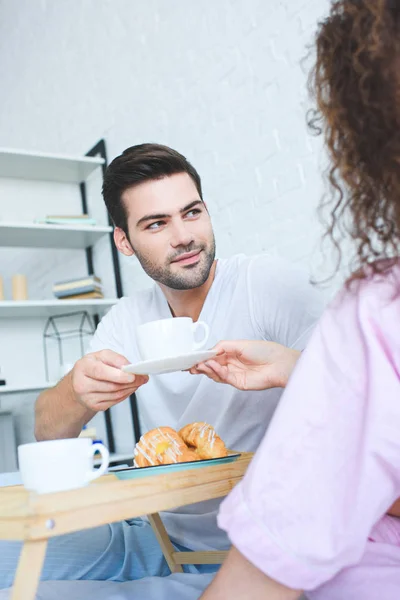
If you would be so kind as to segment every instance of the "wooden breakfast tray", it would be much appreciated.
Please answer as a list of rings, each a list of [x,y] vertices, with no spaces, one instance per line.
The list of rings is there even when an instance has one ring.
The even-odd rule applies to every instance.
[[[168,564],[172,572],[182,571],[181,564],[209,564],[222,562],[225,552],[176,552],[162,523],[159,512],[227,495],[242,478],[252,457],[252,453],[244,453],[234,462],[123,481],[118,481],[113,474],[106,475],[87,487],[65,492],[41,495],[29,492],[21,486],[16,486],[0,489],[0,539],[20,540],[24,542],[14,583],[12,600],[34,600],[45,555],[48,539],[62,534],[147,515],[154,530]]]

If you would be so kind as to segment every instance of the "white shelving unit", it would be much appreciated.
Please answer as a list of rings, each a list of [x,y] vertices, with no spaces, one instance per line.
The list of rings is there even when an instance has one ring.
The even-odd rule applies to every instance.
[[[85,310],[91,315],[104,313],[108,309],[117,302],[117,299],[70,300],[55,300],[19,301],[4,301],[0,302],[0,318],[21,318],[46,317],[55,316],[75,311]]]
[[[106,164],[106,149],[104,140],[100,140],[87,154],[91,156],[73,156],[4,148],[0,148],[0,178],[77,185],[80,189],[82,212],[89,213],[86,197],[86,181],[92,173],[100,169],[104,172]],[[109,237],[111,242],[112,228],[108,222],[104,225],[94,226],[79,222],[75,224],[44,224],[27,221],[27,215],[22,212],[16,217],[0,220],[0,247],[6,248],[7,261],[12,259],[12,255],[7,248],[26,248],[82,250],[82,259],[88,273],[93,273],[93,261],[92,248],[102,238]],[[85,311],[91,315],[96,326],[100,317],[117,302],[119,298],[61,300],[53,298],[42,300],[10,301],[0,301],[0,331],[5,320],[49,318],[70,313]],[[15,379],[8,385],[0,387],[0,397],[40,391],[52,387],[56,382],[41,381],[40,377],[25,376],[22,368],[20,382],[15,383]],[[111,416],[107,410],[104,414],[107,438],[113,463],[133,459],[133,454],[118,454],[115,450],[115,444]],[[110,244],[117,296],[122,297],[122,287],[119,263],[116,248]],[[4,199],[8,204],[14,202],[13,197],[8,195],[14,183],[6,184],[7,195]],[[60,202],[56,211],[65,214],[71,212],[68,208],[60,211]],[[67,189],[64,185],[62,192],[64,198]],[[32,332],[33,323],[26,326]],[[38,341],[42,349],[42,337]],[[15,209],[9,213],[15,215]],[[76,274],[71,272],[71,279]]]
[[[31,180],[51,181],[63,183],[74,183],[78,184],[88,178],[91,173],[105,162],[102,158],[94,157],[69,156],[47,153],[0,148],[0,177],[13,178]]]
[[[108,226],[73,226],[26,223],[8,223],[0,221],[0,246],[5,247],[53,248],[74,249],[84,249],[93,245],[103,236],[112,232],[112,228]]]
[[[0,177],[79,184],[98,168],[103,166],[105,162],[102,157],[73,156],[0,148]],[[15,247],[74,249],[85,249],[92,246],[105,235],[109,235],[113,231],[111,226],[68,225],[4,222],[0,222],[0,247]],[[57,316],[66,312],[85,310],[91,315],[102,314],[118,300],[113,299],[63,300],[52,299],[46,300],[10,301],[0,301],[0,318],[28,318]]]

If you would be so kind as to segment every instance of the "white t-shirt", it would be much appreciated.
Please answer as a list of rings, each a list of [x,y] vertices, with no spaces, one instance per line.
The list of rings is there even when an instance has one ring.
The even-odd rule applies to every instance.
[[[228,259],[218,259],[215,278],[198,319],[206,322],[210,328],[208,347],[213,347],[220,340],[248,339],[271,340],[296,349],[303,349],[323,308],[321,295],[309,284],[306,273],[281,260],[264,255],[252,257],[238,255]],[[169,426],[177,430],[193,421],[206,421],[213,425],[229,449],[255,452],[266,430],[281,394],[281,389],[253,392],[239,391],[230,386],[216,383],[202,375],[194,376],[185,371],[150,377],[150,381],[138,390],[137,397],[142,432],[161,426]],[[120,300],[100,322],[88,351],[93,352],[108,348],[123,355],[132,363],[140,360],[135,338],[135,328],[140,324],[159,319],[172,318],[168,304],[160,288],[156,286]],[[172,540],[192,549],[224,549],[229,546],[227,538],[216,525],[216,514],[220,501],[216,500],[188,506],[163,514],[163,520]]]

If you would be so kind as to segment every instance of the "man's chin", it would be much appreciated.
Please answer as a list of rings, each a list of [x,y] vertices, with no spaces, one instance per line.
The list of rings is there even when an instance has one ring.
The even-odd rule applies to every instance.
[[[185,290],[195,289],[202,286],[208,279],[210,271],[206,269],[206,265],[202,262],[191,265],[181,265],[175,270],[171,272],[170,283],[169,287],[176,289]]]
[[[191,270],[195,270],[199,267],[199,263],[195,263],[195,264],[182,265],[181,269],[182,268],[185,271]]]
[[[206,266],[203,260],[200,259],[199,261],[194,263],[184,264],[174,263],[174,267],[176,264],[176,273],[183,273],[189,270],[194,271],[200,271],[204,270]]]

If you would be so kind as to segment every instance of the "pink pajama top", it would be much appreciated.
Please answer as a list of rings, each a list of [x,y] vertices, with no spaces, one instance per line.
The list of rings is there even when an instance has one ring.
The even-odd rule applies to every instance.
[[[306,590],[308,598],[328,600],[400,600],[400,519],[385,516],[388,509],[400,496],[400,267],[395,267],[385,278],[371,277],[342,291],[322,317],[287,387],[266,435],[245,477],[221,505],[218,521],[239,551],[265,574],[291,588]]]

